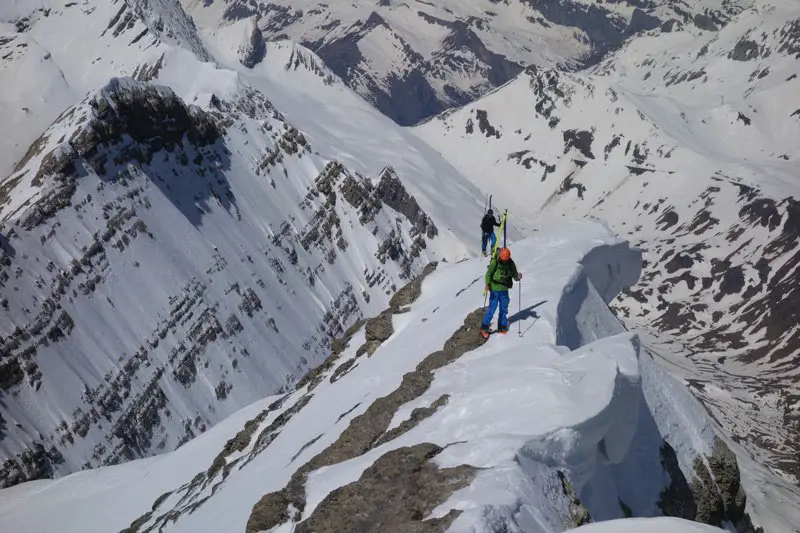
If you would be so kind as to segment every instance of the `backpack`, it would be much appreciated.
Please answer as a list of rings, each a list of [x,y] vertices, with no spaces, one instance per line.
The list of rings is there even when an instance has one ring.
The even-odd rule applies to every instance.
[[[499,258],[495,260],[495,267],[490,276],[490,281],[509,288],[513,287],[513,281],[512,270],[513,260],[505,261],[500,261]]]
[[[480,227],[483,233],[491,233],[495,225],[496,220],[494,219],[493,215],[487,215],[482,218]]]

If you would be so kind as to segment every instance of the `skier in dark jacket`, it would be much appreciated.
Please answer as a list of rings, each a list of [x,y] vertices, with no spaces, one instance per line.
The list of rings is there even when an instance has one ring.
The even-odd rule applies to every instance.
[[[497,331],[502,334],[508,333],[509,325],[507,316],[509,301],[509,290],[513,285],[514,280],[518,281],[522,278],[522,274],[518,272],[515,264],[511,258],[510,249],[502,248],[497,257],[492,257],[485,276],[485,290],[490,291],[490,298],[489,305],[484,315],[480,330],[481,335],[487,339],[489,335],[489,327],[496,309],[499,305],[498,325]]]
[[[481,243],[482,249],[482,253],[484,257],[487,255],[486,249],[487,241],[491,241],[490,249],[494,248],[496,241],[496,237],[494,231],[495,226],[499,227],[500,223],[495,218],[493,214],[493,210],[489,209],[483,218],[481,222],[482,238]]]

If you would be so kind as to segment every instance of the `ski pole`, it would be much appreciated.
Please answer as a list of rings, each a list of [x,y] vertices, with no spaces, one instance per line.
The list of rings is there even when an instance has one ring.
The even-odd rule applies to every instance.
[[[521,280],[519,280],[518,291],[518,317],[519,317],[517,321],[518,323],[518,336],[521,337],[521,284]]]

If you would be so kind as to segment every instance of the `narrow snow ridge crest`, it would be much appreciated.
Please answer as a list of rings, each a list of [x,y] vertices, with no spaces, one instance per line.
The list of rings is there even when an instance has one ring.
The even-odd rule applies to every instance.
[[[604,399],[605,405],[595,415],[576,425],[562,427],[542,436],[532,439],[519,449],[519,455],[553,467],[561,467],[568,465],[576,472],[584,473],[588,476],[584,479],[573,477],[575,484],[580,487],[592,476],[593,464],[585,464],[586,468],[575,468],[582,462],[595,457],[594,450],[598,450],[610,463],[618,463],[624,458],[637,427],[640,393],[640,377],[638,364],[640,344],[637,334],[623,333],[596,341],[571,353],[570,357],[581,359],[610,359],[617,365],[613,388],[602,392],[610,394],[607,398],[598,397],[598,402]]]

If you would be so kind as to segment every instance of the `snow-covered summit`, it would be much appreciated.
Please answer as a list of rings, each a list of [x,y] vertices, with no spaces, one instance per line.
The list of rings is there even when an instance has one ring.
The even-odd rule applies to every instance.
[[[644,352],[636,335],[626,331],[606,306],[620,290],[638,280],[641,254],[600,225],[587,221],[546,228],[533,238],[513,244],[513,257],[524,276],[520,293],[515,286],[511,333],[484,341],[477,331],[482,312],[480,299],[485,260],[430,263],[421,276],[396,292],[383,312],[350,328],[333,346],[330,357],[287,394],[259,401],[175,452],[127,464],[74,474],[61,480],[31,482],[0,492],[0,507],[8,533],[46,529],[57,520],[60,531],[112,530],[141,531],[390,531],[409,530],[561,532],[583,524],[623,518],[674,516],[646,523],[679,531],[712,531],[683,521],[696,520],[753,532],[734,456],[715,434],[700,405]]]

